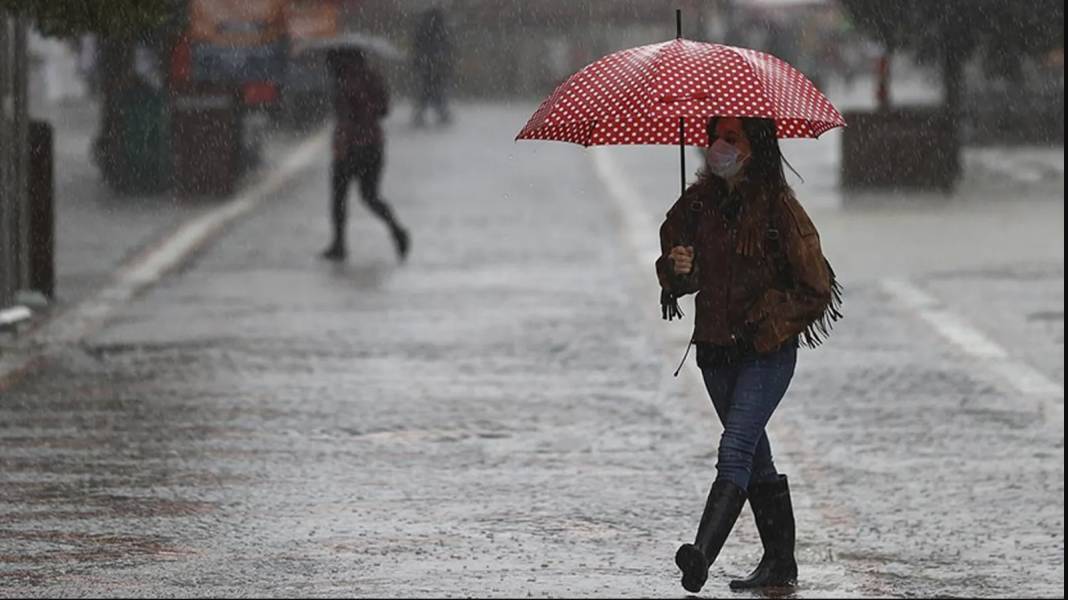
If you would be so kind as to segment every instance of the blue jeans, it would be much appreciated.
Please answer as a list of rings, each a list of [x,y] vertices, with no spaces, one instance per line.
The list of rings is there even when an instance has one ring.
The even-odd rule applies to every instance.
[[[705,384],[724,429],[719,445],[716,480],[729,480],[744,490],[748,488],[750,481],[757,482],[773,480],[777,475],[765,429],[767,423],[783,397],[793,376],[797,357],[797,348],[791,343],[777,351],[764,355],[757,355],[733,364],[701,369]]]

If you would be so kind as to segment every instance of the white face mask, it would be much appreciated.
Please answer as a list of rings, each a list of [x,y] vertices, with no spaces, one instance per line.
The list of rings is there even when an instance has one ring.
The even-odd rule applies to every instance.
[[[725,179],[730,179],[739,173],[744,165],[745,160],[748,156],[742,156],[738,149],[734,146],[722,139],[719,139],[709,147],[707,155],[707,162],[711,172]]]

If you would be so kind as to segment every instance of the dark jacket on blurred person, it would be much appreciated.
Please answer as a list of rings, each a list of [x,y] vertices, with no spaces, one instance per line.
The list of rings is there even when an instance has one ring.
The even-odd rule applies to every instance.
[[[695,326],[692,341],[726,348],[743,344],[761,354],[772,352],[799,336],[801,344],[818,345],[837,311],[838,289],[821,249],[818,232],[790,190],[772,197],[745,181],[731,193],[723,181],[706,175],[690,187],[668,212],[660,231],[662,255],[655,264],[661,286],[676,297],[697,292]],[[668,252],[676,245],[691,245],[697,248],[693,273],[675,275]]]
[[[432,87],[439,87],[443,85],[450,73],[452,66],[452,46],[449,32],[446,22],[444,11],[439,8],[433,8],[426,11],[419,20],[413,36],[414,63],[421,80],[422,85]]]
[[[386,85],[381,75],[370,66],[363,58],[358,58],[345,60],[335,76],[334,101],[336,124],[334,141],[335,156],[344,156],[352,147],[379,145],[385,142],[380,122],[389,112],[389,97]]]

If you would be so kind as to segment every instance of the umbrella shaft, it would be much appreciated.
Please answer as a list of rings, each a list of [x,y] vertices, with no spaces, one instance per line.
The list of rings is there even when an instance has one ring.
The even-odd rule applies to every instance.
[[[680,161],[680,178],[681,186],[680,195],[685,192],[686,186],[685,155],[685,137],[684,117],[679,117],[679,139]]]

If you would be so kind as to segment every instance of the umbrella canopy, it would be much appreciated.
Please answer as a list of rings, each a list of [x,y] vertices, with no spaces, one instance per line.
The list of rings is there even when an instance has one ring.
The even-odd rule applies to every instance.
[[[355,50],[359,50],[393,60],[401,60],[405,59],[405,54],[390,42],[384,38],[359,32],[348,32],[334,36],[297,42],[294,49],[297,54],[305,53]]]
[[[584,145],[663,144],[709,145],[705,125],[709,117],[750,117],[775,119],[779,138],[814,138],[835,127],[844,126],[846,122],[827,98],[798,70],[775,56],[754,50],[678,38],[672,41],[626,49],[603,57],[569,77],[540,106],[515,139],[558,140]]]

